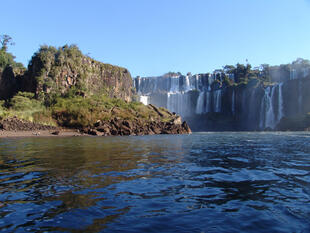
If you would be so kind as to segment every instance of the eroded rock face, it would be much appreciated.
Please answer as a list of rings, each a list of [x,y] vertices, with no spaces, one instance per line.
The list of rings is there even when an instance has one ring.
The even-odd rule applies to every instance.
[[[176,118],[169,122],[164,122],[158,121],[148,122],[148,123],[140,121],[137,119],[131,121],[129,120],[124,120],[117,118],[115,118],[109,121],[98,121],[91,127],[85,128],[80,131],[89,135],[100,136],[110,136],[139,135],[143,135],[166,134],[190,134],[191,130],[188,125],[185,121],[181,124],[177,124],[180,118],[178,115]]]
[[[17,80],[13,71],[13,68],[9,66],[7,66],[3,71],[2,73],[0,70],[0,99],[7,99],[13,96],[16,92],[17,87],[16,83],[16,79]]]
[[[82,54],[76,46],[64,46],[64,47],[57,49],[53,47],[42,47],[32,58],[28,67],[28,71],[24,76],[22,87],[24,91],[32,92],[36,94],[36,96],[44,98],[49,95],[58,94],[64,95],[70,92],[70,91],[83,96],[94,94],[105,94],[110,97],[120,98],[127,101],[131,100],[133,92],[131,75],[128,70],[124,68],[102,63]]]

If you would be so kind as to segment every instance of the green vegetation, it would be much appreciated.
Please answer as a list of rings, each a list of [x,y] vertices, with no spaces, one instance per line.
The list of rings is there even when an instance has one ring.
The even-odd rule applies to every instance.
[[[8,53],[8,45],[13,45],[12,39],[10,36],[6,35],[0,35],[0,46],[1,44],[0,53],[0,72],[4,70],[7,66],[11,66],[16,69],[18,69],[25,70],[25,69],[21,63],[17,63],[14,61],[15,57],[10,53]]]
[[[99,120],[109,120],[116,117],[125,120],[136,120],[138,119],[143,122],[150,122],[155,120],[168,121],[173,119],[166,109],[160,108],[159,110],[163,116],[160,116],[150,107],[137,102],[126,102],[120,99],[112,98],[102,95],[94,95],[90,97],[74,96],[58,97],[52,101],[55,103],[50,106],[45,106],[43,101],[40,101],[34,98],[34,94],[27,92],[19,92],[4,107],[5,102],[1,100],[0,111],[0,119],[10,117],[17,116],[18,118],[37,123],[74,128],[81,128],[91,126]]]
[[[141,121],[149,122],[161,118],[160,120],[165,121],[170,119],[170,115],[168,114],[167,110],[163,109],[160,110],[164,117],[160,117],[153,109],[140,103],[136,102],[130,102],[128,103],[120,99],[113,98],[109,98],[105,96],[101,96],[97,95],[89,98],[78,97],[61,98],[63,97],[58,98],[55,105],[51,106],[52,116],[57,121],[58,125],[69,127],[73,127],[78,128],[93,125],[96,121],[101,120],[109,120],[115,117],[125,120],[134,120],[138,119]]]
[[[304,70],[310,69],[310,61],[302,58],[298,58],[290,64],[284,64],[277,66],[271,66],[267,64],[263,64],[258,67],[253,67],[249,64],[244,65],[239,63],[234,66],[232,65],[227,65],[222,68],[224,69],[218,69],[214,71],[217,81],[220,82],[220,86],[246,86],[250,80],[253,84],[253,80],[257,80],[257,85],[261,84],[265,86],[271,85],[273,83],[278,82],[282,82],[291,79],[291,72],[296,72],[296,77],[303,77]]]
[[[0,91],[2,92],[0,104],[0,119],[14,116],[23,119],[38,123],[71,127],[83,127],[92,125],[98,120],[105,120],[115,117],[126,119],[135,119],[138,115],[143,120],[147,120],[156,115],[154,111],[139,103],[133,102],[128,103],[121,99],[130,99],[132,94],[132,81],[129,73],[127,69],[99,62],[83,54],[76,45],[66,45],[62,47],[56,48],[52,46],[42,46],[32,57],[27,70],[19,63],[15,63],[13,54],[8,53],[8,47],[14,44],[11,37],[3,34],[0,38]],[[8,72],[4,71],[9,67]]]
[[[8,47],[14,44],[11,37],[7,35],[1,35],[0,41],[0,118],[16,117],[38,123],[71,127],[83,127],[90,126],[99,120],[107,120],[116,117],[123,119],[137,119],[139,116],[143,122],[157,116],[155,111],[139,103],[133,102],[129,102],[135,92],[132,88],[132,80],[130,74],[127,69],[120,67],[102,63],[82,54],[82,53],[76,45],[66,45],[58,48],[44,45],[33,55],[26,70],[21,64],[14,61],[14,56],[8,52]]]
[[[17,94],[7,102],[3,101],[0,101],[0,119],[16,116],[16,117],[33,122],[40,123],[48,125],[56,125],[56,121],[52,119],[50,110],[45,107],[42,102],[35,99],[33,93],[24,92],[20,92]]]
[[[76,45],[66,45],[62,47],[56,48],[52,46],[41,46],[39,50],[33,55],[28,67],[28,72],[27,76],[30,82],[33,82],[33,88],[37,93],[37,98],[46,100],[46,103],[51,104],[50,101],[57,96],[79,95],[83,96],[101,93],[104,94],[110,95],[113,91],[109,83],[109,78],[119,76],[121,81],[127,73],[131,81],[131,78],[128,71],[124,68],[102,63],[82,54],[82,53]],[[102,79],[106,76],[106,80]]]

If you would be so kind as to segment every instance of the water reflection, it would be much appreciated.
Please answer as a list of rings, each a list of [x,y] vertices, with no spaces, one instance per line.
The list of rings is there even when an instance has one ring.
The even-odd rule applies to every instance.
[[[291,232],[308,229],[310,222],[310,212],[308,207],[310,192],[310,166],[308,133],[265,134],[243,133],[213,133],[176,136],[115,137],[97,137],[0,139],[0,229],[6,231],[23,231],[40,232],[44,231],[73,232],[129,231],[138,232],[165,230],[167,232],[181,231],[186,232],[217,231],[260,231],[263,225],[266,232],[275,231]]]

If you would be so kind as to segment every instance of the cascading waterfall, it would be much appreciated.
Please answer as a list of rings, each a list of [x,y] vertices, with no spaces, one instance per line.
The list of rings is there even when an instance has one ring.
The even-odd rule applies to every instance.
[[[179,86],[179,77],[171,77],[170,81],[171,79],[170,93],[178,93],[180,91]]]
[[[184,89],[185,91],[189,91],[191,88],[189,77],[190,76],[185,76],[185,85]]]
[[[260,83],[254,87],[248,86],[244,89],[232,87],[226,88],[215,75],[204,74],[183,76],[178,74],[174,74],[169,76],[165,76],[136,79],[134,84],[140,96],[140,100],[143,104],[147,104],[151,103],[158,106],[167,107],[170,111],[175,112],[183,117],[189,117],[185,120],[196,120],[195,115],[200,115],[213,112],[232,115],[237,117],[232,119],[234,123],[240,124],[241,129],[259,129],[263,130],[267,128],[275,129],[283,117],[292,115],[293,110],[297,113],[303,113],[304,109],[304,105],[308,100],[302,94],[305,90],[303,86],[304,81],[302,79],[298,80],[286,81],[265,87]],[[299,93],[295,99],[295,105],[291,102],[285,103],[288,95],[286,86],[286,82],[297,82],[297,89]]]
[[[283,83],[280,83],[277,85],[270,86],[265,88],[265,93],[262,100],[260,114],[260,122],[259,126],[262,130],[266,128],[268,128],[275,129],[275,128],[280,121],[284,116],[283,92]],[[278,108],[276,109],[274,105],[276,100],[277,102],[278,100]],[[275,96],[276,89],[278,89],[278,96]]]
[[[274,127],[275,121],[275,117],[273,105],[273,99],[275,90],[275,86],[270,87],[270,86],[265,89],[266,101],[266,112],[265,123],[265,127],[273,129]]]
[[[221,112],[221,104],[222,90],[217,90],[213,92],[214,96],[213,95],[214,103],[214,112],[218,112],[217,113]]]
[[[177,74],[175,74],[157,77],[143,78],[139,77],[134,80],[134,85],[140,97],[140,102],[147,104],[151,103],[160,106],[167,107],[170,111],[174,111],[180,114],[185,113],[188,115],[198,113],[200,114],[213,111],[221,111],[221,91],[216,91],[216,93],[210,88],[215,79],[214,75],[205,74],[197,75],[190,75],[184,76]],[[190,103],[194,100],[193,97],[195,93],[189,93],[194,90],[198,91],[196,103]],[[178,101],[179,104],[173,104],[172,101]],[[180,102],[183,97],[183,103]],[[152,96],[156,95],[156,97]]]
[[[179,93],[168,93],[167,96],[167,108],[171,111],[181,115],[182,116],[189,116],[191,113],[191,105],[189,96],[187,94]]]
[[[196,110],[195,113],[198,114],[202,114],[210,112],[212,112],[212,101],[211,96],[212,98],[212,92],[207,91],[203,91],[199,93],[199,96],[197,100]],[[213,99],[214,101],[214,109],[215,107],[214,113],[215,111],[215,110],[221,111],[221,95],[218,91],[219,94],[215,94],[215,98],[217,99]],[[219,96],[220,94],[220,98]]]
[[[197,102],[196,111],[195,110],[196,114],[203,114],[205,111],[205,99],[206,93],[204,92],[200,92]]]

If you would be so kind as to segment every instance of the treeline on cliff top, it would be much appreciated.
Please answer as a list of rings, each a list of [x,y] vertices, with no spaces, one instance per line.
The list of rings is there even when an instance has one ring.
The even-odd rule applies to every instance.
[[[129,71],[124,68],[102,63],[82,54],[78,47],[74,45],[57,48],[50,46],[43,46],[33,55],[27,69],[20,63],[14,62],[14,56],[8,52],[8,47],[12,40],[8,35],[1,36],[0,63],[0,120],[15,116],[19,118],[42,124],[75,128],[81,128],[94,125],[98,120],[102,121],[112,119],[116,117],[125,120],[139,120],[142,124],[154,121],[169,122],[175,118],[167,110],[160,108],[155,110],[149,106],[145,106],[138,102],[134,101],[134,90],[132,87],[132,80]]]
[[[302,76],[301,72],[304,72],[304,70],[310,70],[310,61],[302,58],[298,58],[291,63],[272,66],[268,64],[263,64],[257,67],[252,67],[252,64],[246,64],[226,65],[221,68],[223,69],[217,69],[212,72],[215,76],[215,82],[219,82],[220,86],[224,87],[234,85],[246,85],[249,81],[254,80],[258,81],[266,86],[276,82],[283,82],[289,80],[291,77],[293,71],[296,77],[300,77]],[[162,77],[179,76],[183,75],[179,72],[169,72],[165,74]],[[191,73],[187,73],[187,75],[191,75]]]

